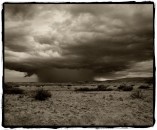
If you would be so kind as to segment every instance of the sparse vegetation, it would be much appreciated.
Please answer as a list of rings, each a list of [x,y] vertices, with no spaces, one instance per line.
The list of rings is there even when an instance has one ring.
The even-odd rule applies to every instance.
[[[18,85],[13,86],[17,88],[21,86]]]
[[[114,89],[106,85],[98,85],[98,87],[94,90],[97,91],[112,91]]]
[[[120,101],[123,101],[123,98],[121,97],[120,96],[118,100]]]
[[[132,91],[133,90],[133,86],[120,85],[118,88],[118,90],[127,91]]]
[[[74,91],[112,91],[114,89],[107,87],[109,86],[102,85],[98,85],[97,88],[90,88],[86,87],[82,88],[78,88]]]
[[[23,90],[19,88],[13,88],[9,89],[4,89],[4,93],[7,94],[24,94],[24,90]]]
[[[138,84],[134,84],[135,88],[131,91],[125,91],[121,88],[122,92],[117,91],[119,86],[132,86],[133,83],[121,82],[116,84],[99,82],[100,83],[94,83],[94,87],[90,83],[76,85],[73,83],[70,90],[76,89],[78,92],[69,91],[67,84],[71,83],[65,83],[61,86],[58,86],[58,83],[53,83],[49,85],[45,84],[43,88],[39,87],[39,88],[35,87],[40,83],[26,84],[31,87],[25,87],[26,83],[7,83],[8,86],[5,88],[16,88],[13,86],[18,85],[24,90],[25,94],[13,95],[5,94],[4,103],[5,117],[4,115],[6,125],[20,125],[18,126],[27,125],[40,125],[42,121],[42,125],[64,125],[92,125],[96,126],[97,125],[124,125],[128,126],[133,125],[152,125],[153,121],[153,90],[149,89],[142,90],[137,88],[142,85],[153,87],[142,82]],[[63,90],[59,88],[64,87]],[[44,83],[40,84],[40,86]]]
[[[68,85],[67,89],[71,89],[70,85],[69,87]]]
[[[74,91],[90,91],[94,90],[86,87],[84,88],[78,88]]]
[[[125,91],[132,91],[133,89],[133,87],[131,86],[127,86],[122,90]]]
[[[130,98],[136,99],[140,99],[144,97],[142,91],[140,90],[135,90],[137,91],[133,91],[130,96],[132,97]]]
[[[137,88],[141,89],[149,89],[151,87],[144,85],[142,85]]]
[[[102,85],[98,85],[97,90],[101,91],[105,91],[106,90],[108,86]]]
[[[109,100],[113,100],[113,98],[114,100],[113,95],[110,94],[109,96]]]
[[[16,87],[18,86],[14,87],[13,86],[6,84],[4,84],[4,94],[24,94],[24,90],[23,90],[19,88]]]
[[[41,89],[37,91],[35,97],[33,97],[37,100],[43,101],[51,97],[51,93],[46,90]]]
[[[123,90],[125,86],[124,85],[120,85],[118,88],[118,90]]]
[[[41,87],[41,85],[36,85],[36,87]]]
[[[12,86],[6,83],[4,83],[3,88],[6,89],[11,89],[12,87]]]
[[[114,89],[110,88],[106,88],[105,92],[106,91],[112,91]]]

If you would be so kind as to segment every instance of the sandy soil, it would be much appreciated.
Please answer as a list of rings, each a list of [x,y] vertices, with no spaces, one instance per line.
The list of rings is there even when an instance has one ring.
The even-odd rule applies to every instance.
[[[132,99],[130,96],[132,91],[127,92],[121,91],[104,91],[82,92],[78,92],[71,90],[65,91],[64,89],[61,91],[52,90],[50,86],[43,88],[50,91],[52,95],[48,100],[44,101],[38,101],[33,98],[33,93],[40,88],[33,86],[35,87],[27,87],[21,86],[21,88],[25,90],[26,94],[19,95],[5,94],[4,99],[4,123],[6,126],[10,125],[14,126],[15,125],[23,126],[30,125],[43,125],[49,126],[47,125],[53,126],[64,125],[68,126],[85,125],[89,126],[102,125],[113,125],[124,126],[149,125],[149,126],[153,125],[153,90],[141,90],[145,98],[139,99]]]

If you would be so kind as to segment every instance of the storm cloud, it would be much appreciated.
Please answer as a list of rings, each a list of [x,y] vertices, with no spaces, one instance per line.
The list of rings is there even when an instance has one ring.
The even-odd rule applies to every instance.
[[[4,4],[5,40],[4,42],[5,46],[5,69],[26,73],[26,76],[37,75],[38,79],[43,82],[58,82],[75,81],[92,80],[101,78],[108,79],[113,79],[123,77],[146,77],[153,76],[153,51],[154,47],[153,42],[153,4]]]

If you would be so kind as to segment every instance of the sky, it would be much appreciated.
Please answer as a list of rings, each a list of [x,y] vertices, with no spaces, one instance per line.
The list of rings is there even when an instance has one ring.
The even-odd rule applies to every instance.
[[[4,4],[4,55],[5,69],[4,73],[5,81],[18,82],[58,82],[81,81],[90,81],[94,80],[101,81],[111,79],[134,77],[153,77],[153,57],[154,53],[153,51],[154,47],[153,30],[153,4]]]

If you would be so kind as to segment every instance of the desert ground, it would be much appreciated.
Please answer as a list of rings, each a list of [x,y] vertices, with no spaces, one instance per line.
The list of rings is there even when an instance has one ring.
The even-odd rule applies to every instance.
[[[10,92],[4,91],[4,126],[151,126],[154,124],[153,119],[153,84],[142,81],[142,82],[120,82],[112,82],[104,83],[106,82],[98,83],[68,83],[70,84],[64,83],[10,83],[10,86],[12,86],[12,89],[19,89],[23,91],[22,93]],[[49,97],[43,100],[38,100],[35,96],[39,90],[43,90],[49,93]],[[119,86],[132,86],[133,89],[124,90]],[[106,86],[110,89],[97,89],[98,86]]]

